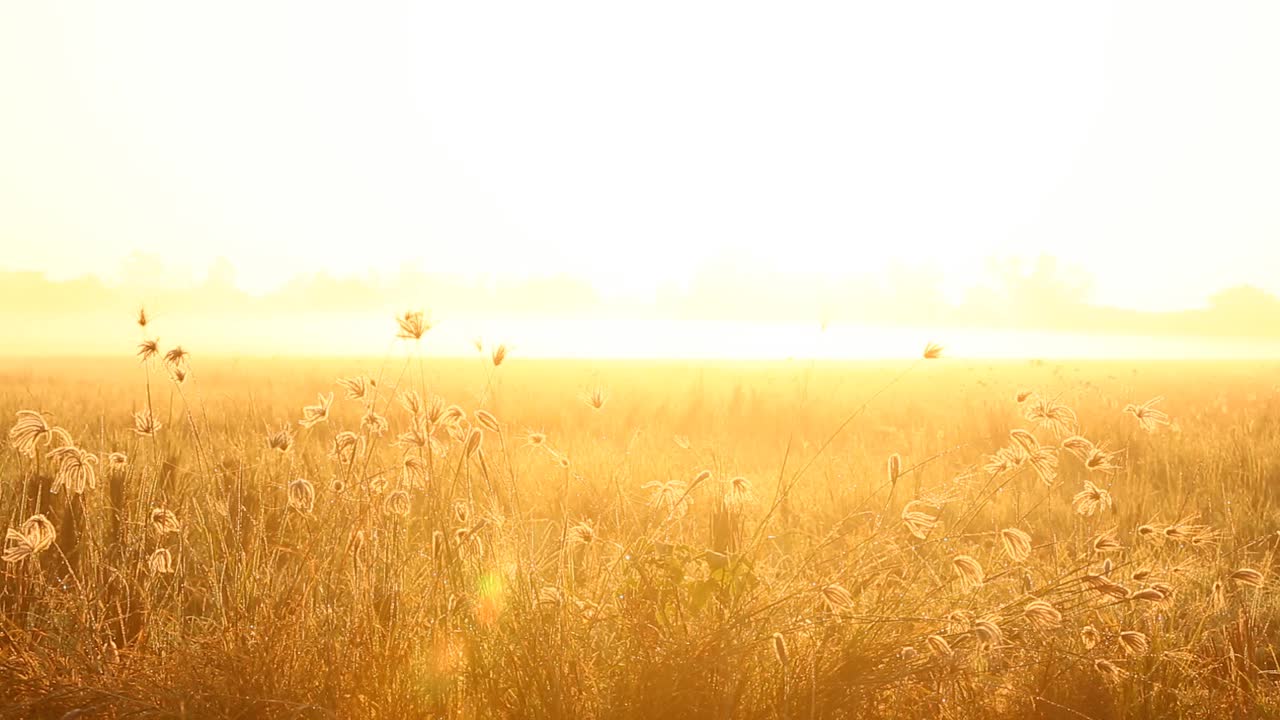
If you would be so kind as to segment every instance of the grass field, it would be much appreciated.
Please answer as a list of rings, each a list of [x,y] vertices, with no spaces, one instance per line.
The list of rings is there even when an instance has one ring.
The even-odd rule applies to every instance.
[[[1280,363],[974,362],[946,358],[870,364],[534,361],[514,355],[495,366],[489,347],[470,360],[422,358],[411,339],[392,357],[371,360],[170,358],[135,358],[7,360],[0,367],[0,417],[15,428],[0,451],[0,520],[10,529],[0,570],[0,714],[15,717],[517,718],[1250,717],[1280,715],[1279,608],[1273,571],[1280,534]]]

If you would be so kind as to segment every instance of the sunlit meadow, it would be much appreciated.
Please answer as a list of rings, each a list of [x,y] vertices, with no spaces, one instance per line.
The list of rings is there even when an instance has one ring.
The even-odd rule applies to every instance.
[[[394,350],[370,359],[226,359],[201,357],[198,336],[181,346],[155,342],[145,316],[120,322],[121,353],[115,357],[7,363],[0,367],[0,408],[10,428],[0,458],[0,516],[8,523],[0,575],[0,704],[14,717],[516,718],[1230,717],[1280,713],[1273,484],[1280,473],[1280,389],[1276,362],[962,361],[923,341],[918,355],[885,362],[540,361],[479,341],[470,360],[425,357],[430,317],[409,311],[384,327]]]
[[[107,3],[0,2],[0,720],[481,720],[1280,719],[1280,173],[1280,1],[800,2],[374,2],[115,0]]]

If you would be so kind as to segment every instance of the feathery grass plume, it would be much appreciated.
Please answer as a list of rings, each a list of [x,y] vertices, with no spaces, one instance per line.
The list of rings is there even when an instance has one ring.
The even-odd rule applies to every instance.
[[[279,431],[273,432],[268,432],[266,440],[266,445],[268,449],[274,450],[282,454],[287,453],[292,449],[294,441],[294,433],[291,426],[286,422]]]
[[[333,442],[329,449],[329,456],[340,465],[351,465],[364,448],[365,439],[348,430],[344,430],[333,437]]]
[[[1009,432],[1010,439],[1014,442],[1014,447],[1029,455],[1040,448],[1040,444],[1034,435],[1025,429],[1017,428]]]
[[[1229,579],[1234,581],[1238,584],[1256,588],[1262,587],[1264,583],[1264,577],[1262,573],[1255,569],[1245,567],[1238,569],[1230,574]]]
[[[468,525],[471,517],[471,507],[465,500],[456,500],[452,505],[452,511],[455,522],[461,525]]]
[[[1010,448],[1001,448],[992,455],[988,457],[983,470],[989,475],[994,477],[1021,467],[1026,462],[1027,456],[1024,452]]]
[[[364,402],[371,401],[376,388],[376,381],[366,376],[353,376],[336,380],[336,384],[343,388],[346,399]]]
[[[152,339],[146,339],[139,343],[136,355],[142,363],[146,363],[159,355],[160,351],[157,337]]]
[[[1160,592],[1163,600],[1167,600],[1173,597],[1174,592],[1174,588],[1171,584],[1162,582],[1155,582],[1151,584],[1150,589]]]
[[[1126,630],[1119,633],[1118,638],[1119,643],[1126,653],[1131,654],[1142,654],[1147,652],[1150,646],[1148,637],[1143,633],[1136,631],[1130,631]]]
[[[306,428],[310,428],[322,422],[326,422],[329,418],[330,407],[333,401],[334,397],[333,393],[317,395],[318,404],[303,407],[303,418],[298,423]]]
[[[973,625],[972,630],[979,646],[985,649],[991,649],[1002,645],[1004,640],[1003,632],[994,618],[989,617],[976,621]]]
[[[596,410],[601,410],[608,400],[607,394],[602,387],[595,386],[582,396],[583,401],[589,406]]]
[[[1084,458],[1084,464],[1087,469],[1092,472],[1099,472],[1106,475],[1114,474],[1120,469],[1120,465],[1115,462],[1118,453],[1107,452],[1102,445],[1094,448],[1088,457]]]
[[[1157,541],[1157,543],[1161,542],[1165,539],[1164,528],[1154,524],[1143,524],[1135,530],[1140,539]]]
[[[1216,610],[1220,610],[1226,606],[1227,598],[1226,589],[1224,584],[1221,580],[1213,582],[1210,595],[1212,607]]]
[[[1097,646],[1101,639],[1101,636],[1097,629],[1090,625],[1085,625],[1080,632],[1081,640],[1083,645],[1086,650],[1090,650]]]
[[[847,589],[835,582],[822,587],[819,591],[820,597],[828,612],[836,614],[852,610],[854,606],[854,599]]]
[[[163,536],[169,534],[177,534],[180,530],[180,524],[176,515],[172,511],[161,508],[154,508],[150,515],[150,528],[156,535]]]
[[[52,546],[57,536],[55,527],[42,513],[32,516],[16,529],[10,528],[5,535],[6,546],[2,558],[3,562],[15,563],[34,556]]]
[[[398,435],[394,443],[397,446],[421,448],[425,448],[429,445],[431,437],[425,417],[415,415],[411,420],[406,431]]]
[[[898,658],[904,662],[910,662],[918,656],[918,653],[913,646],[903,646],[898,653]]]
[[[1195,546],[1199,546],[1216,543],[1220,534],[1208,525],[1193,523],[1197,516],[1193,515],[1181,519],[1165,528],[1163,534],[1166,539]]]
[[[454,544],[459,558],[468,561],[478,561],[482,559],[484,554],[484,544],[478,532],[480,526],[459,528],[455,531]]]
[[[434,530],[431,533],[431,559],[437,563],[444,562],[448,552],[448,543],[444,541],[444,530]]]
[[[888,481],[892,484],[896,484],[902,472],[902,464],[901,457],[896,453],[889,455],[887,462],[887,469]]]
[[[652,491],[649,501],[649,505],[677,519],[684,516],[689,509],[690,501],[686,484],[677,480],[671,480],[666,482],[652,481],[643,485],[642,489]]]
[[[491,413],[482,409],[478,409],[473,413],[476,423],[482,427],[496,434],[500,432],[500,427],[497,418]]]
[[[547,447],[547,437],[545,433],[538,431],[528,430],[524,436],[524,446],[538,448]]]
[[[364,554],[367,544],[367,537],[363,528],[350,533],[346,548],[346,552],[352,559],[355,564],[361,564],[364,559]]]
[[[28,410],[20,410],[16,412],[17,420],[7,433],[11,445],[17,452],[30,458],[36,458],[38,445],[50,446],[56,440],[65,445],[71,445],[72,441],[69,434],[60,427],[51,426],[40,412]]]
[[[46,457],[55,464],[56,470],[50,492],[57,495],[64,486],[73,494],[82,494],[87,489],[96,488],[96,470],[99,460],[97,456],[82,449],[68,445],[51,450]]]
[[[1114,530],[1109,530],[1094,537],[1091,542],[1092,549],[1095,553],[1102,554],[1119,551],[1124,549],[1122,545],[1116,539]]]
[[[406,483],[411,487],[424,487],[429,478],[429,465],[423,458],[411,455],[406,455],[402,461],[402,476],[406,479]]]
[[[957,634],[969,631],[974,621],[974,615],[968,610],[960,609],[951,611],[945,616],[947,623],[947,632]]]
[[[426,413],[426,404],[422,397],[417,391],[411,390],[400,392],[396,400],[413,418],[424,417]]]
[[[1165,599],[1165,594],[1158,589],[1153,587],[1147,587],[1131,592],[1128,599],[1136,601],[1144,601],[1157,602]]]
[[[182,385],[187,378],[188,372],[187,370],[179,366],[167,366],[166,369],[168,375],[173,382],[178,385]]]
[[[174,572],[174,565],[171,552],[165,548],[158,548],[152,553],[147,562],[147,568],[150,573],[154,574],[168,574]]]
[[[1056,448],[1048,446],[1043,446],[1028,454],[1027,461],[1039,479],[1047,485],[1052,485],[1057,476],[1058,459]]]
[[[1084,462],[1095,449],[1094,443],[1083,437],[1076,434],[1065,439],[1061,443],[1061,447],[1070,452]]]
[[[1112,572],[1114,568],[1114,564],[1111,558],[1107,557],[1109,558],[1105,558],[1102,567],[1101,574],[1109,577]]]
[[[190,352],[179,346],[175,346],[164,354],[164,363],[171,369],[185,369],[189,364],[189,360]]]
[[[1035,395],[1035,391],[1024,389],[1018,391],[1015,396],[1015,400],[1018,404],[1022,404],[1027,400]]]
[[[433,327],[423,311],[405,311],[396,318],[398,327],[396,338],[412,340],[418,340]]]
[[[588,545],[592,543],[596,540],[597,536],[596,532],[590,520],[583,520],[570,527],[567,532],[567,538],[571,544],[577,544]]]
[[[937,516],[921,509],[929,505],[917,499],[906,503],[901,513],[901,519],[909,534],[921,540],[926,539],[928,533],[937,527],[939,521]]]
[[[746,478],[741,476],[737,476],[730,479],[727,484],[727,488],[724,497],[725,506],[731,509],[738,509],[750,503],[754,498],[750,481]]]
[[[1006,528],[1000,531],[1001,546],[1005,554],[1015,563],[1025,562],[1030,555],[1033,548],[1031,536],[1023,530],[1016,528]]]
[[[149,409],[144,409],[133,414],[133,431],[136,435],[144,437],[154,437],[159,430],[163,427],[163,424],[157,420]]]
[[[47,549],[55,543],[57,535],[54,525],[42,514],[36,514],[27,519],[19,529],[22,534],[31,539],[33,546],[37,552]]]
[[[1094,663],[1095,669],[1105,677],[1109,681],[1115,681],[1121,678],[1123,673],[1117,665],[1105,659],[1097,659]]]
[[[432,395],[426,403],[426,407],[423,414],[429,424],[433,426],[441,422],[446,411],[445,399],[437,395]]]
[[[956,555],[952,561],[953,569],[959,578],[962,589],[966,592],[972,591],[982,586],[985,581],[985,575],[981,565],[974,557],[967,555]]]
[[[557,453],[555,456],[556,464],[561,468],[566,470],[571,467],[571,462],[567,455]]]
[[[340,479],[334,477],[329,486],[330,493],[339,494],[343,493],[346,489],[346,483]]]
[[[1122,600],[1128,598],[1129,592],[1124,586],[1111,581],[1103,575],[1085,575],[1082,580],[1093,590],[1101,594]]]
[[[329,454],[330,458],[342,465],[350,464],[359,453],[363,438],[351,431],[341,431],[334,436]]]
[[[1058,437],[1073,435],[1078,430],[1078,419],[1076,413],[1065,405],[1049,400],[1039,398],[1027,407],[1025,414],[1026,419],[1037,424],[1037,426],[1047,428]]]
[[[1164,397],[1155,397],[1140,405],[1131,403],[1125,406],[1124,412],[1133,415],[1136,419],[1140,428],[1150,433],[1155,432],[1162,425],[1167,425],[1171,422],[1169,416],[1164,412],[1153,407],[1162,401]]]
[[[444,428],[446,436],[453,442],[458,444],[465,445],[467,439],[473,427],[464,420],[451,420],[439,426]]]
[[[500,366],[506,358],[508,351],[506,344],[500,344],[494,348],[491,354],[491,360],[494,367]]]
[[[306,479],[299,478],[289,483],[287,490],[288,498],[288,507],[304,514],[309,514],[314,510],[316,495],[314,486]]]
[[[1108,491],[1099,487],[1090,481],[1086,480],[1082,491],[1073,496],[1072,505],[1074,512],[1085,517],[1090,517],[1111,507],[1113,502],[1112,497]]]
[[[445,408],[441,414],[440,422],[447,425],[457,425],[467,416],[462,407],[456,404],[452,404]]]
[[[483,439],[483,431],[478,428],[472,428],[467,437],[464,448],[464,452],[466,456],[471,456],[481,449]]]
[[[784,667],[788,665],[789,658],[787,646],[784,636],[779,631],[772,634],[772,644],[775,657],[780,665]]]
[[[388,494],[383,501],[383,512],[388,515],[393,516],[408,516],[411,508],[411,501],[408,493],[404,490],[397,490]]]
[[[385,417],[377,413],[370,408],[361,418],[361,428],[369,437],[379,437],[386,433],[389,428],[389,422]]]
[[[118,451],[113,451],[107,457],[107,471],[111,474],[119,474],[124,472],[128,465],[128,457],[126,453]]]
[[[149,323],[149,319],[144,307],[140,307],[136,321],[137,325],[141,328],[145,329]]]
[[[690,440],[687,436],[678,434],[673,436],[673,441],[676,446],[684,450],[689,450],[691,446]]]
[[[926,639],[926,643],[933,654],[940,657],[948,657],[952,656],[954,652],[947,640],[939,635],[929,635]]]
[[[922,356],[926,360],[938,359],[943,354],[943,347],[933,342],[926,343]]]
[[[1062,614],[1049,602],[1042,600],[1035,600],[1030,602],[1025,606],[1023,615],[1033,626],[1041,630],[1052,629],[1060,626],[1062,621]]]
[[[104,662],[109,666],[118,664],[120,659],[117,645],[113,639],[108,638],[103,645],[102,652]]]

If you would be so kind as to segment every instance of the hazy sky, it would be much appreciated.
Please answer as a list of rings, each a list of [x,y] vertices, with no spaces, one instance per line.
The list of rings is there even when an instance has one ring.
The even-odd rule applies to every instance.
[[[89,273],[116,280],[129,253],[143,251],[199,278],[217,257],[230,259],[240,287],[262,292],[303,271],[350,273],[412,265],[433,271],[584,275],[606,292],[640,292],[689,277],[699,265],[737,254],[763,266],[872,270],[897,263],[938,265],[951,289],[963,288],[988,256],[1051,254],[1094,275],[1096,302],[1160,310],[1196,306],[1221,288],[1246,282],[1280,293],[1280,2],[1133,2],[617,3],[457,3],[165,2],[9,2],[0,6],[0,266],[66,277]]]

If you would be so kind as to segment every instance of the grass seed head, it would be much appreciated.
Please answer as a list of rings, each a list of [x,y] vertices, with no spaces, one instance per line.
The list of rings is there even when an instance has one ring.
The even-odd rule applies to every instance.
[[[1150,644],[1147,636],[1140,632],[1127,630],[1119,632],[1118,639],[1119,643],[1125,652],[1133,655],[1146,653],[1149,650]]]
[[[317,404],[303,407],[303,417],[298,423],[305,428],[311,428],[320,423],[325,422],[329,419],[330,407],[334,398],[333,392],[326,394],[318,394],[317,399]]]
[[[397,338],[417,341],[427,332],[431,329],[432,325],[425,315],[424,311],[405,311],[396,318],[398,327]]]
[[[304,514],[309,514],[314,511],[316,496],[314,486],[308,480],[300,478],[291,482],[288,487],[288,504],[290,508]]]
[[[147,562],[147,569],[152,575],[166,574],[174,573],[174,564],[171,552],[165,548],[157,548],[150,556]]]
[[[788,665],[789,659],[787,645],[784,637],[780,632],[775,632],[772,636],[772,644],[775,657],[779,664],[785,667]]]
[[[156,535],[161,536],[178,533],[181,528],[177,517],[172,511],[161,508],[154,508],[151,513],[150,518],[150,526],[152,530]]]
[[[981,565],[974,557],[967,555],[957,555],[952,562],[953,568],[959,579],[963,590],[969,592],[981,587],[985,581],[985,575]]]
[[[1046,630],[1060,627],[1062,620],[1062,614],[1049,602],[1042,600],[1036,600],[1027,604],[1023,613],[1024,617],[1035,627],[1042,630]]]
[[[1263,586],[1264,582],[1264,577],[1262,573],[1255,569],[1245,567],[1238,569],[1230,574],[1229,578],[1238,584],[1250,587],[1259,588]]]
[[[1017,528],[1004,528],[1000,534],[1001,546],[1006,555],[1015,563],[1021,563],[1026,561],[1032,552],[1032,537],[1024,531]]]

